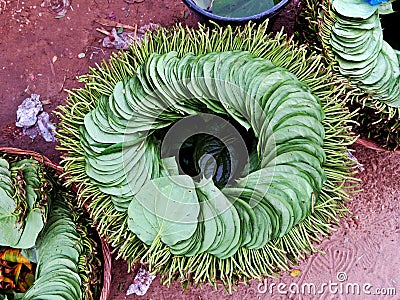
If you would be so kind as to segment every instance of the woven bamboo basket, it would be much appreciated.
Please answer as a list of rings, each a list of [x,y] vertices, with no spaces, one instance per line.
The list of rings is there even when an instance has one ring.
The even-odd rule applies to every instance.
[[[109,246],[105,240],[99,236],[98,237],[101,243],[102,256],[103,264],[103,274],[102,287],[101,291],[100,300],[107,300],[109,299],[111,283],[111,277],[112,263],[111,252]],[[29,156],[35,159],[41,163],[51,168],[56,171],[59,176],[63,173],[63,168],[59,165],[51,161],[50,159],[43,155],[34,151],[18,149],[19,148],[4,147],[0,147],[0,153],[10,154],[15,155]]]

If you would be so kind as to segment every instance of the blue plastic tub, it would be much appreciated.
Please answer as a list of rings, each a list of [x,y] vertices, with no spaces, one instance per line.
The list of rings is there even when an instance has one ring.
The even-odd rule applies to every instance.
[[[280,12],[291,0],[283,0],[276,4],[276,5],[265,11],[254,15],[241,17],[228,17],[216,15],[209,11],[203,9],[196,5],[196,3],[192,0],[181,0],[196,14],[200,21],[204,22],[213,21],[219,24],[226,25],[228,24],[233,25],[238,25],[246,23],[252,21],[257,23],[261,22],[266,19],[274,16]],[[264,1],[260,0],[258,1]]]

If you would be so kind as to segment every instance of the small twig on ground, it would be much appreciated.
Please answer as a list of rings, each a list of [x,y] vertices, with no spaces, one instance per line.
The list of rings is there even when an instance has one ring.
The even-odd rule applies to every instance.
[[[134,36],[135,41],[136,40],[137,34],[138,25],[136,24],[135,23]]]
[[[104,58],[106,55],[106,54],[102,48],[93,46],[87,46],[86,48],[86,52],[88,52],[88,48],[89,49],[99,50],[98,51],[93,51],[91,51],[90,58],[91,59],[92,59],[94,54],[99,54],[99,52],[100,50],[103,55]]]
[[[61,88],[60,87],[59,93],[63,92],[65,83],[66,81],[66,75],[64,75],[64,77]]]
[[[54,77],[55,76],[56,76],[54,68],[54,65],[51,59],[50,61],[50,65],[51,71]]]
[[[103,49],[99,47],[91,46],[87,46],[86,48],[86,52],[88,48],[98,50],[102,52],[104,56],[106,55]]]
[[[103,28],[96,28],[96,32],[97,31],[101,33],[107,35],[108,35],[112,34]]]

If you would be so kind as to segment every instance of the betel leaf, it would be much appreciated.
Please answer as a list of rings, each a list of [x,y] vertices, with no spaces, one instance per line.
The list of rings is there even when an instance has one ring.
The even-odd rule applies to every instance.
[[[171,175],[171,176],[175,175],[179,175],[179,168],[177,163],[175,157],[171,156],[172,157],[167,157],[162,159],[161,162],[165,176]]]
[[[400,51],[398,50],[394,50],[394,51],[397,56],[399,61],[400,61]]]
[[[0,229],[0,245],[5,246],[22,249],[26,249],[34,247],[37,236],[42,229],[46,218],[46,211],[47,203],[42,203],[40,208],[38,204],[42,199],[40,192],[43,176],[36,160],[30,159],[23,159],[18,161],[11,163],[9,172],[5,175],[3,173],[3,184],[0,188]],[[16,191],[11,194],[12,189]]]
[[[34,263],[37,263],[37,255],[36,248],[34,247],[32,248],[26,249],[22,249],[20,253],[30,261]]]
[[[31,248],[35,245],[36,239],[38,235],[42,229],[44,225],[43,221],[43,217],[40,211],[41,210],[35,209],[37,210],[30,210],[25,220],[25,226],[20,238],[17,244],[12,246],[12,247],[22,249],[26,249]]]
[[[128,211],[128,226],[144,243],[150,244],[159,237],[163,243],[170,246],[175,244],[180,241],[188,239],[196,231],[200,208],[193,180],[188,175],[180,175],[176,176],[162,177],[147,182],[139,192],[135,196],[129,206]]]
[[[112,57],[110,63],[86,77],[111,91],[115,83],[114,78],[128,76],[137,65],[147,65],[147,59],[155,53],[162,55],[172,50],[179,51],[179,61],[173,64],[165,63],[166,58],[155,61],[156,70],[148,76],[142,75],[140,84],[151,85],[147,82],[152,78],[156,78],[163,90],[159,93],[165,95],[173,93],[183,100],[179,103],[201,112],[213,112],[215,107],[226,107],[226,113],[240,120],[245,120],[240,114],[255,111],[255,104],[247,106],[244,97],[240,99],[240,93],[231,101],[235,106],[225,106],[221,99],[220,94],[226,99],[230,93],[226,91],[228,85],[216,85],[216,82],[226,81],[226,75],[219,71],[215,55],[232,56],[226,51],[235,49],[250,50],[256,56],[272,60],[278,67],[289,68],[302,82],[307,83],[321,99],[321,107],[334,110],[334,114],[328,113],[323,123],[328,132],[326,139],[328,147],[326,165],[330,175],[320,201],[315,203],[315,215],[306,217],[303,224],[295,228],[284,238],[278,238],[259,250],[253,248],[268,239],[274,231],[269,228],[279,223],[279,214],[272,218],[268,215],[274,211],[263,202],[254,209],[245,201],[251,197],[251,190],[247,191],[242,200],[251,224],[243,246],[254,245],[251,250],[242,249],[233,256],[225,260],[214,257],[205,251],[191,258],[185,257],[183,253],[197,250],[197,241],[208,239],[204,249],[214,242],[213,232],[224,222],[218,218],[212,232],[200,225],[189,239],[169,247],[153,243],[149,249],[131,232],[125,232],[126,218],[122,218],[116,223],[112,202],[102,195],[90,208],[102,234],[113,238],[116,252],[122,257],[130,261],[139,261],[164,278],[167,284],[176,278],[187,284],[194,282],[200,284],[208,282],[213,285],[223,285],[229,293],[234,289],[233,285],[239,279],[259,278],[280,271],[301,258],[303,253],[315,251],[311,244],[319,233],[329,231],[331,220],[340,214],[343,209],[342,200],[346,198],[345,190],[339,189],[347,184],[340,178],[350,177],[347,173],[351,165],[345,152],[345,145],[351,144],[347,129],[349,114],[341,100],[345,92],[344,83],[332,78],[332,68],[324,66],[320,57],[307,52],[307,47],[298,47],[295,42],[286,40],[281,34],[274,37],[265,33],[267,29],[265,22],[261,27],[249,25],[244,28],[224,28],[217,25],[212,29],[200,26],[199,30],[186,29],[180,26],[171,30],[162,28],[154,34],[149,33],[148,43],[132,44],[131,53],[137,60],[120,60]],[[58,133],[64,149],[68,149],[68,157],[65,162],[65,172],[72,171],[72,180],[82,184],[82,196],[89,194],[97,183],[90,183],[87,175],[74,171],[84,166],[81,158],[84,149],[75,143],[79,138],[68,133],[76,128],[71,110],[75,103],[88,103],[80,113],[85,114],[94,106],[97,92],[93,93],[91,87],[86,87],[82,97],[71,96],[64,115],[60,113],[64,130]],[[136,93],[132,101],[141,118],[135,122],[142,123],[142,116],[153,115],[149,106],[159,107],[161,102],[153,96],[149,100],[142,89],[136,88],[144,93]],[[252,70],[244,72],[244,66],[231,74],[240,81],[234,83],[248,92],[247,85],[256,94],[260,89],[258,81],[252,83]],[[201,69],[192,70],[192,66],[205,69],[204,59],[195,59],[194,55],[201,55],[217,51],[203,73],[209,80],[200,84]],[[307,183],[308,176],[302,172],[304,179],[295,182],[294,201],[302,202],[303,192],[302,184]],[[196,86],[192,91],[206,95],[196,100],[186,89]],[[260,167],[256,158],[264,156],[255,152],[252,172]],[[250,116],[255,128],[262,128],[263,123],[255,117]],[[290,189],[292,184],[286,180],[290,172],[281,172],[281,178]],[[160,123],[176,116],[168,111],[160,119]],[[263,108],[271,95],[267,94],[260,104]],[[300,111],[302,116],[314,109],[314,105],[309,109]],[[167,252],[173,248],[179,251],[177,255]],[[276,122],[283,128],[284,122]],[[330,134],[338,130],[340,135]],[[194,53],[190,58],[185,53]],[[225,69],[232,70],[233,64]],[[203,197],[197,193],[200,202]],[[168,88],[164,88],[165,84],[166,77]],[[246,216],[242,223],[247,224]],[[210,77],[212,73],[219,77]],[[168,44],[169,39],[175,42]],[[331,186],[338,188],[332,191]],[[106,211],[111,213],[100,214]]]
[[[255,0],[249,0],[245,1],[239,0],[218,0],[213,3],[212,10],[213,14],[226,17],[237,18],[246,17],[256,15],[264,12],[272,8],[278,1],[268,0],[259,1]]]
[[[15,248],[25,249],[33,247],[35,244],[36,238],[43,227],[44,226],[40,210],[30,210],[25,220],[24,229],[17,220],[17,216],[14,212],[16,205],[13,199],[9,197],[3,189],[0,189],[0,229],[1,227],[0,236],[0,245],[5,246],[9,246]]]
[[[201,8],[205,10],[208,10],[210,8],[212,1],[213,0],[194,0],[195,4]]]
[[[347,17],[365,19],[369,18],[372,14],[374,14],[378,7],[369,5],[367,2],[358,0],[334,0],[332,3],[335,10],[341,15]]]
[[[16,244],[18,242],[20,235],[18,234],[18,230],[15,225],[15,219],[12,214],[16,207],[16,205],[12,198],[8,196],[4,190],[0,188],[0,226],[1,230],[0,237],[0,245],[4,246],[8,246]]]
[[[384,2],[382,3],[378,6],[378,8],[379,14],[382,15],[387,14],[394,13],[394,12],[393,8],[392,3],[388,2]]]

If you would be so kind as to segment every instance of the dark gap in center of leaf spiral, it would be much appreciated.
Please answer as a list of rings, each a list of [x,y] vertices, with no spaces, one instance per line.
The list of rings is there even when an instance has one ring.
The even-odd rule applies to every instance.
[[[392,5],[394,12],[386,15],[380,15],[381,17],[381,25],[383,29],[384,40],[393,48],[400,51],[400,31],[398,27],[400,15],[400,1],[396,1],[392,3]]]
[[[226,116],[210,115],[200,115],[187,118],[186,122],[181,125],[174,127],[174,124],[168,128],[158,131],[155,136],[165,144],[167,145],[168,150],[161,151],[161,156],[164,157],[174,156],[179,168],[179,173],[191,176],[195,181],[199,181],[203,178],[212,178],[216,186],[221,189],[227,186],[231,186],[235,185],[235,180],[246,175],[255,168],[258,161],[256,150],[257,140],[252,130],[247,130],[236,121]],[[165,138],[168,134],[173,137]]]

